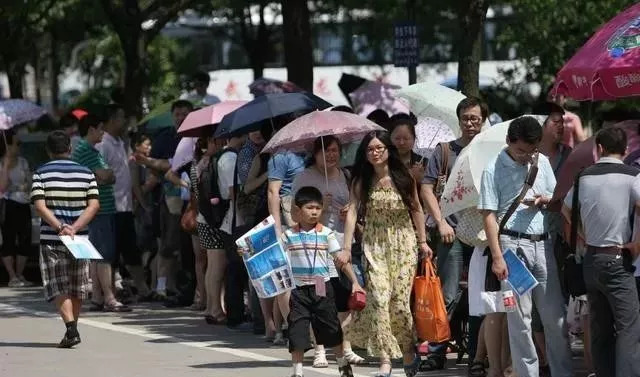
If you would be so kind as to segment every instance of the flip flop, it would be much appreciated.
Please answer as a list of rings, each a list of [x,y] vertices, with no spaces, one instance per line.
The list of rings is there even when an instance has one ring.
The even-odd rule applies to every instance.
[[[123,304],[119,303],[114,303],[110,304],[105,304],[104,307],[104,312],[113,312],[118,313],[127,312],[131,312],[132,310],[131,308]]]

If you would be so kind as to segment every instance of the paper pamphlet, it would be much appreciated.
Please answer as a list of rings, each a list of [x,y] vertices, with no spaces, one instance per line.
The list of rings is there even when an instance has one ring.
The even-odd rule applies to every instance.
[[[286,253],[281,243],[277,238],[273,218],[270,216],[248,232],[236,240],[236,245],[244,250],[243,259],[249,276],[258,296],[261,298],[273,297],[292,289],[294,285],[290,263]]]
[[[530,291],[538,285],[538,281],[534,277],[524,263],[516,254],[512,249],[507,249],[503,254],[504,259],[508,270],[508,276],[507,281],[519,297]]]
[[[75,259],[104,259],[101,255],[88,239],[88,236],[78,236],[76,235],[72,240],[70,236],[60,236],[61,240],[64,244],[71,252]]]

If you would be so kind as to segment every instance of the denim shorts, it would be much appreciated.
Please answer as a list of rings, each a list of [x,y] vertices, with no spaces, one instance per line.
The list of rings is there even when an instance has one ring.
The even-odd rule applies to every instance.
[[[116,257],[115,242],[115,214],[98,214],[91,222],[89,225],[89,240],[103,257],[103,260],[97,262],[113,263]]]

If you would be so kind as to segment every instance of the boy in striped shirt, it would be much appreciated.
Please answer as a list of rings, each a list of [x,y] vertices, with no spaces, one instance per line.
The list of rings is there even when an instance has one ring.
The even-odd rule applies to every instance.
[[[311,324],[317,343],[334,348],[341,377],[353,377],[351,367],[345,359],[343,353],[343,336],[341,326],[338,318],[333,289],[330,280],[328,262],[341,248],[333,231],[319,223],[323,208],[323,196],[317,188],[307,186],[299,189],[294,198],[295,205],[299,210],[299,223],[286,231],[283,236],[284,246],[289,254],[295,287],[291,294],[288,317],[289,331],[289,349],[292,355],[293,369],[292,377],[303,377],[302,364],[305,350],[311,348],[309,327]],[[352,292],[363,291],[359,285],[350,264],[345,264],[342,269],[353,284]]]
[[[87,225],[99,211],[98,190],[94,174],[87,168],[69,160],[71,149],[70,139],[63,131],[54,131],[47,137],[46,148],[52,161],[41,166],[33,173],[31,196],[31,200],[41,220],[40,243],[40,266],[46,300],[54,302],[67,328],[59,348],[70,348],[81,342],[77,327],[77,323],[83,299],[88,298],[89,282],[89,267],[88,260],[76,260],[58,237],[62,235],[73,237],[77,235],[88,235]]]

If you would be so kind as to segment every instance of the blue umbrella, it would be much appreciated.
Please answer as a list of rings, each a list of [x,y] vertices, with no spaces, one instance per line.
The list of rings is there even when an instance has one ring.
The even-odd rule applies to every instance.
[[[264,121],[271,119],[278,116],[299,112],[308,112],[319,109],[321,110],[333,106],[319,97],[307,92],[300,92],[298,93],[282,93],[268,94],[258,97],[223,117],[214,134],[214,137],[218,138],[244,134],[259,129]]]

